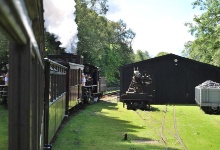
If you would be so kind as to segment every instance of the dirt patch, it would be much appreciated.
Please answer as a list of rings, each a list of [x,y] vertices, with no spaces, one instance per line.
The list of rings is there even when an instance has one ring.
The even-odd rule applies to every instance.
[[[159,144],[159,141],[155,140],[133,140],[130,142],[137,143],[150,144]]]

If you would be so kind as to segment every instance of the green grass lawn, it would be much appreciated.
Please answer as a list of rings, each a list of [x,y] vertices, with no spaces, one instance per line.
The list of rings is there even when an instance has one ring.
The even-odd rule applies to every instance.
[[[160,149],[165,149],[160,137],[162,131],[168,148],[175,150],[184,148],[173,135],[175,132],[174,128],[173,105],[168,106],[164,121],[164,131],[161,126],[164,116],[165,105],[153,105],[153,111],[145,112],[138,110],[137,112],[123,108],[122,103],[101,101],[98,103],[90,106],[73,116],[59,132],[57,138],[53,144],[53,150],[59,150],[63,149],[68,150],[115,150],[137,150]],[[176,114],[176,125],[178,130],[178,134],[188,150],[218,150],[220,147],[220,141],[219,143],[220,135],[219,133],[220,129],[220,115],[210,115],[206,114],[197,106],[175,106]],[[128,134],[128,141],[123,140],[125,132]],[[135,142],[135,140],[144,141],[146,142]],[[150,114],[151,118],[145,114]],[[151,119],[152,117],[156,122]]]
[[[53,150],[150,150],[148,149],[165,150],[164,145],[161,139],[162,134],[169,150],[180,150],[184,148],[174,136],[175,132],[174,126],[175,122],[174,117],[174,109],[176,113],[176,126],[178,130],[178,134],[187,150],[220,150],[220,141],[219,143],[220,135],[219,133],[220,129],[220,115],[212,115],[206,114],[197,106],[186,106],[180,105],[176,106],[170,105],[167,106],[163,105],[152,105],[152,111],[139,111],[141,110],[134,111],[123,108],[122,103],[113,98],[107,102],[102,100],[98,103],[88,106],[83,110],[69,117],[69,121],[65,123],[58,133],[56,139],[53,144]],[[8,111],[4,106],[0,105],[0,150],[8,150]],[[128,140],[124,141],[124,134],[128,133]],[[162,128],[162,122],[164,122],[164,126]]]
[[[205,150],[219,150],[220,148],[220,141],[219,143],[220,135],[220,115],[209,115],[204,113],[199,107],[191,106],[178,106],[177,109],[177,113],[178,127],[180,135],[185,144],[188,149]]]
[[[136,143],[131,142],[132,139],[143,139],[158,140],[151,137],[146,137],[143,133],[148,131],[143,125],[143,121],[138,119],[136,114],[132,111],[128,111],[123,108],[122,107],[121,103],[110,103],[102,101],[98,103],[87,107],[87,108],[71,118],[71,119],[66,125],[59,133],[56,140],[53,144],[53,149],[58,150],[62,149],[69,150],[77,149],[82,150],[122,150],[147,149],[145,148],[152,149],[163,149],[163,145],[159,143],[156,145],[148,145]],[[123,140],[125,132],[128,134],[128,141]]]
[[[8,148],[8,110],[4,107],[6,106],[0,105],[0,150],[7,150]]]

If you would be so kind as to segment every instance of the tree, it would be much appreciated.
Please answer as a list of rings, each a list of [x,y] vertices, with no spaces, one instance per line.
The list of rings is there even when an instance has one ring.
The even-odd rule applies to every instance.
[[[190,58],[203,62],[212,64],[218,66],[220,66],[219,59],[220,61],[220,24],[219,26],[220,18],[220,1],[218,0],[196,0],[193,4],[193,8],[199,7],[205,13],[203,13],[199,16],[195,16],[193,20],[195,22],[193,23],[186,23],[186,24],[190,29],[191,34],[195,36],[196,39],[194,41],[190,41],[185,44],[185,48],[183,52],[184,54],[189,56]]]
[[[47,54],[59,54],[65,52],[65,48],[60,47],[60,46],[62,43],[58,40],[58,36],[57,36],[54,34],[49,32],[45,32],[45,49]]]
[[[84,56],[84,62],[93,64],[97,63],[97,52],[102,53],[103,53],[105,46],[105,42],[104,44],[105,38],[105,28],[107,23],[107,19],[104,17],[99,15],[96,11],[97,11],[101,14],[105,14],[105,8],[102,8],[105,3],[105,1],[95,1],[75,0],[76,4],[76,10],[75,14],[76,16],[75,20],[77,24],[78,28],[78,40],[79,40],[77,44],[77,53]],[[98,6],[95,4],[99,3],[101,8],[102,9],[97,9]]]
[[[150,58],[148,51],[144,51],[144,52],[141,50],[137,50],[137,54],[134,54],[135,60],[135,62],[146,60]]]
[[[76,4],[76,10],[75,14],[76,16],[75,20],[77,24],[78,28],[78,33],[77,54],[83,55],[85,63],[90,63],[94,65],[99,66],[101,71],[101,75],[102,75],[108,78],[108,82],[119,82],[119,70],[118,70],[121,65],[127,64],[133,62],[131,57],[133,54],[132,44],[135,33],[131,29],[127,29],[126,23],[121,20],[117,22],[111,21],[107,19],[104,15],[108,9],[107,10],[106,0],[75,0]]]
[[[160,52],[155,56],[157,57],[169,54],[168,52]]]
[[[110,26],[111,25],[113,24],[111,32],[113,33],[113,36],[112,36],[108,38],[112,39],[109,43],[116,52],[117,49],[119,56],[120,54],[120,59],[122,59],[122,65],[127,64],[133,62],[132,58],[131,57],[134,53],[132,48],[132,44],[134,37],[135,39],[135,34],[131,29],[127,29],[127,27],[126,23],[123,22],[123,20],[119,20],[118,22],[110,22]]]
[[[149,59],[151,58],[148,51],[144,51],[146,58]]]
[[[9,42],[5,36],[0,32],[0,62],[1,60],[0,64],[2,62],[8,62],[9,47]]]

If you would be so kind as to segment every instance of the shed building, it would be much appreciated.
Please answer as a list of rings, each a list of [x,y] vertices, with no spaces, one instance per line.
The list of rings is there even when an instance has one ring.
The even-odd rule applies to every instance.
[[[208,80],[212,80],[212,81],[220,83],[220,68],[215,66],[203,63],[190,59],[171,54],[166,55],[150,59],[123,66],[120,69],[120,95],[125,94],[131,82],[132,77],[134,68],[138,68],[141,73],[146,73],[151,76],[152,80],[152,84],[151,84],[144,88],[144,93],[146,92],[153,95],[153,104],[195,104],[195,87],[200,84]]]

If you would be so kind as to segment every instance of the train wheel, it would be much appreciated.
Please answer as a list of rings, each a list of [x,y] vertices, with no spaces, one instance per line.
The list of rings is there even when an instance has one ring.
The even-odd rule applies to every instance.
[[[201,107],[204,112],[208,114],[215,114],[220,112],[220,110],[219,106],[205,106]]]
[[[219,110],[219,106],[210,106],[210,112],[214,114],[218,113],[220,109]]]
[[[147,110],[147,105],[145,101],[143,102],[141,102],[141,108],[139,109],[143,110]]]
[[[150,110],[150,104],[148,103],[146,104],[145,105],[145,110],[151,111]]]
[[[126,103],[127,107],[127,110],[129,110],[133,109],[132,104],[130,103]]]
[[[202,106],[201,108],[205,113],[209,114],[210,112],[210,108],[207,106]]]
[[[138,102],[134,102],[133,104],[132,102],[133,107],[137,109],[141,108],[141,106]]]

